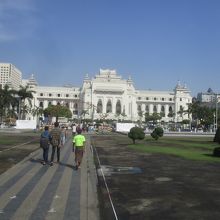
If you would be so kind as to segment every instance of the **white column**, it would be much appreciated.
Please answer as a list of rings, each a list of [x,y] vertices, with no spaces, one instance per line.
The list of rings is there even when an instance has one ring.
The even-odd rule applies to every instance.
[[[117,99],[112,97],[112,114],[115,115],[116,113],[116,107]]]
[[[153,104],[149,104],[149,113],[150,115],[153,114]]]
[[[167,103],[165,106],[165,117],[168,117],[169,109],[169,105]]]
[[[108,101],[104,96],[103,101],[103,113],[106,113],[106,109],[107,101]]]
[[[161,104],[157,104],[157,113],[159,114],[161,111]]]
[[[44,100],[43,103],[44,108],[47,108],[48,106],[48,100]]]

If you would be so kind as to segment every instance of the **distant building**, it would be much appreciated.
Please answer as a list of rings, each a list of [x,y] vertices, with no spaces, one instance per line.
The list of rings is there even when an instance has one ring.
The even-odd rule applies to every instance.
[[[6,84],[10,86],[9,87],[13,89],[18,90],[20,85],[21,85],[22,79],[22,73],[18,68],[13,65],[9,63],[0,63],[0,85],[3,89]]]
[[[218,93],[212,92],[214,91],[210,88],[206,91],[208,92],[202,92],[197,94],[197,99],[195,100],[200,102],[202,106],[204,106],[215,109],[217,106],[218,110],[220,108],[219,104],[220,100],[220,94]]]
[[[202,102],[202,103],[205,102],[209,103],[210,102],[215,102],[216,97],[216,93],[213,92],[211,88],[210,88],[206,91],[208,92],[201,92],[197,94],[197,101]]]
[[[178,83],[173,91],[135,90],[131,76],[127,79],[122,79],[115,70],[104,69],[100,69],[99,73],[93,78],[90,78],[87,74],[85,77],[81,87],[66,86],[64,87],[47,87],[39,86],[32,74],[31,79],[22,81],[32,89],[36,91],[33,95],[32,106],[46,108],[51,104],[53,105],[60,104],[68,106],[73,114],[73,118],[97,119],[109,119],[116,120],[120,119],[134,121],[140,120],[140,112],[143,116],[142,120],[144,120],[144,114],[163,113],[163,117],[162,120],[166,122],[173,121],[181,121],[184,119],[188,119],[188,114],[183,114],[181,117],[178,113],[181,109],[186,110],[188,109],[188,104],[192,102],[192,98],[188,89],[185,85],[183,86]],[[170,112],[174,113],[172,118],[168,116]]]

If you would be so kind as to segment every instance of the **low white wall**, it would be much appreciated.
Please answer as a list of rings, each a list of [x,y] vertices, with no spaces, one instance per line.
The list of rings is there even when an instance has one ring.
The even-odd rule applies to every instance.
[[[36,129],[36,121],[34,120],[17,120],[16,123],[16,127],[14,128],[19,129]]]
[[[132,127],[135,127],[135,124],[133,123],[116,123],[116,131],[119,132],[129,132]]]

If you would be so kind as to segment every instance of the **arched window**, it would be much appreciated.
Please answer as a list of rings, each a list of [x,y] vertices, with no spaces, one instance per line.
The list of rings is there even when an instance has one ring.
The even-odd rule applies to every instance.
[[[43,102],[40,102],[39,105],[39,107],[43,108],[44,107]]]
[[[121,114],[121,103],[119,99],[116,104],[116,114]]]
[[[169,110],[168,117],[170,117],[171,118],[175,116],[175,112],[174,114],[172,106],[169,106]]]
[[[97,105],[97,113],[102,113],[103,111],[103,107],[101,99],[99,99]]]
[[[77,109],[78,107],[77,103],[74,103],[74,109]]]
[[[78,115],[78,110],[73,110],[73,115]]]
[[[160,115],[161,117],[165,117],[165,107],[163,106],[161,106],[161,110]]]
[[[147,105],[146,104],[145,109],[146,113],[149,113],[149,106]]]
[[[157,106],[155,104],[153,107],[153,112],[156,113],[157,113]]]
[[[106,108],[106,113],[111,113],[112,111],[112,105],[111,100],[108,100]]]
[[[138,109],[138,115],[140,116],[144,115],[143,114],[142,110],[141,105],[138,105],[137,111]]]

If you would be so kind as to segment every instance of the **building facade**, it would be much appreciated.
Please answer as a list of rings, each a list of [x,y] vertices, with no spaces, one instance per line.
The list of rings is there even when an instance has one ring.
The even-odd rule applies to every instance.
[[[213,92],[214,91],[210,88],[206,91],[208,92],[202,92],[198,93],[197,97],[197,101],[201,102],[202,103],[208,103],[215,102],[216,98],[216,96],[217,94]]]
[[[0,85],[3,89],[6,84],[12,89],[18,90],[20,85],[21,85],[22,79],[22,73],[18,68],[13,65],[9,63],[0,63]]]
[[[114,70],[104,69],[106,70],[100,69],[99,73],[92,78],[87,75],[85,76],[81,87],[73,87],[69,86],[59,87],[47,87],[39,86],[33,76],[28,80],[23,81],[29,86],[30,90],[35,90],[34,97],[32,101],[32,106],[46,108],[51,104],[53,105],[60,104],[68,106],[73,114],[73,118],[89,119],[94,120],[98,119],[125,120],[133,121],[144,120],[144,114],[147,113],[151,114],[156,113],[163,115],[162,120],[166,122],[173,121],[178,122],[189,118],[188,114],[184,114],[180,115],[178,112],[182,109],[184,111],[188,109],[188,104],[192,102],[192,98],[189,91],[186,86],[183,86],[178,83],[173,91],[136,90],[133,84],[131,77],[124,79]],[[173,116],[171,118],[170,116],[171,111]]]

